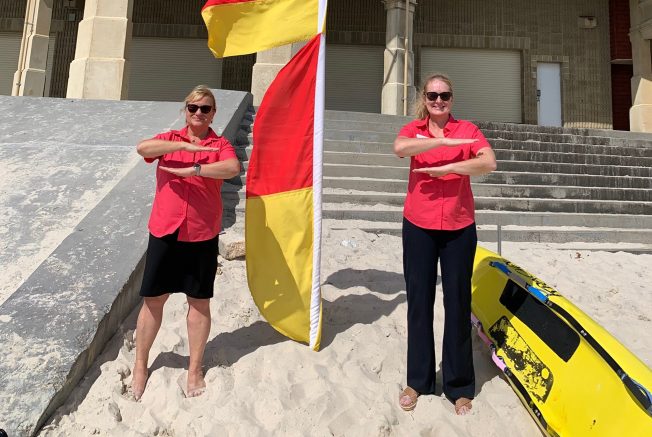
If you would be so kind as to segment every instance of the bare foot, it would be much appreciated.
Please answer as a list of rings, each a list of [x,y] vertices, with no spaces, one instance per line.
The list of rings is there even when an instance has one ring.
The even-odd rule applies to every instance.
[[[186,398],[196,397],[200,396],[206,391],[206,385],[203,373],[200,369],[200,371],[185,372],[180,375],[178,380],[178,384]]]
[[[132,376],[131,389],[134,400],[138,401],[142,396],[144,392],[148,378],[148,371],[147,367],[143,367],[136,364],[132,372]]]
[[[465,415],[469,413],[470,413],[472,406],[472,400],[467,398],[460,398],[456,400],[455,405],[455,413],[458,415]]]
[[[188,397],[194,397],[199,396],[204,393],[206,388],[206,384],[204,378],[203,372],[200,370],[198,371],[189,371],[187,381]]]

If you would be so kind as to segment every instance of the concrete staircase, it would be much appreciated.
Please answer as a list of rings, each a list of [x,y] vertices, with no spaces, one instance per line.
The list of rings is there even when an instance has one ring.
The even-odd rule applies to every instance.
[[[481,122],[479,126],[491,143],[499,160],[497,172],[472,179],[480,241],[486,242],[497,241],[499,225],[502,241],[562,243],[629,243],[632,248],[642,251],[652,250],[652,135],[599,130],[574,129]],[[357,227],[371,232],[400,234],[400,225],[409,169],[409,159],[398,159],[391,150],[397,131],[412,118],[384,115],[334,111],[326,111],[324,145],[323,215],[326,227],[339,228]],[[244,120],[237,147],[245,170],[253,141],[251,134],[245,136],[254,118],[251,110]],[[225,196],[234,199],[236,212],[243,209],[245,174],[225,185]]]

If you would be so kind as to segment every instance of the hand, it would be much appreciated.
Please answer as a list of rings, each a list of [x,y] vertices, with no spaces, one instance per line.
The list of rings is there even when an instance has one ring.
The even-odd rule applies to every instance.
[[[452,147],[461,145],[466,144],[470,144],[474,143],[478,141],[478,139],[465,139],[445,138],[438,138],[439,142],[438,146],[443,146]]]
[[[413,172],[416,173],[423,173],[427,174],[432,177],[441,177],[446,175],[450,173],[450,169],[448,165],[443,165],[445,166],[431,167],[414,169]]]
[[[196,175],[195,171],[193,167],[177,168],[173,168],[161,166],[159,166],[159,169],[183,178],[194,176]]]
[[[221,148],[216,148],[206,147],[194,144],[193,143],[181,142],[181,150],[193,153],[196,152],[219,152]]]

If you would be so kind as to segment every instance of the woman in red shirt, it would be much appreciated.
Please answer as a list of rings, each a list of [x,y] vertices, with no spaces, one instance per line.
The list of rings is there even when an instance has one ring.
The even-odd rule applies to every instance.
[[[223,181],[240,173],[240,164],[229,141],[216,135],[210,126],[216,111],[214,94],[205,86],[199,85],[186,98],[184,107],[186,127],[178,131],[165,132],[138,144],[137,151],[149,163],[158,160],[156,175],[156,191],[148,227],[150,232],[145,269],[140,294],[144,299],[137,322],[136,337],[136,359],[132,374],[131,391],[136,400],[141,398],[147,382],[149,352],[161,324],[164,305],[170,293],[181,292],[186,293],[188,305],[187,322],[189,348],[189,363],[186,381],[180,378],[180,385],[186,396],[192,397],[201,395],[206,388],[202,368],[203,356],[211,325],[210,305],[217,268],[218,240],[222,215],[221,187]]]
[[[411,158],[408,190],[404,207],[403,230],[403,259],[408,305],[408,339],[407,386],[399,395],[399,405],[406,411],[414,410],[419,394],[435,394],[435,358],[433,324],[437,265],[440,261],[444,295],[445,321],[443,338],[442,365],[443,393],[454,403],[456,413],[461,415],[469,412],[475,392],[475,383],[472,353],[470,316],[471,310],[471,277],[477,239],[470,176],[485,174],[496,169],[495,155],[485,137],[473,123],[453,118],[451,111],[454,102],[452,82],[445,75],[435,74],[427,79],[418,103],[417,119],[402,128],[393,144],[396,156]]]

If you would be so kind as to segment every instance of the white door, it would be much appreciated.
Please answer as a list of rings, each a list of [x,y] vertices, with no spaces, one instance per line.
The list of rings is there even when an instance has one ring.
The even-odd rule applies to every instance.
[[[381,98],[383,82],[384,60],[384,46],[358,45],[328,44],[326,48],[326,62],[325,109],[360,112],[381,113]]]
[[[212,88],[221,88],[222,64],[221,59],[216,59],[209,50],[205,39],[197,38],[164,38],[134,37],[131,42],[129,59],[130,65],[129,100],[141,100],[181,102],[196,85],[204,84]]]
[[[538,111],[538,124],[548,126],[562,126],[561,86],[560,63],[537,63],[537,89]]]
[[[522,81],[521,52],[513,50],[466,49],[431,48],[424,47],[421,51],[420,81],[424,81],[432,73],[444,73],[450,77],[454,86],[454,104],[452,112],[456,118],[478,121],[488,121],[522,123]]]

